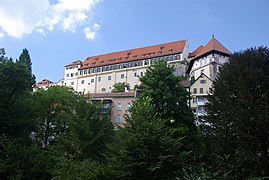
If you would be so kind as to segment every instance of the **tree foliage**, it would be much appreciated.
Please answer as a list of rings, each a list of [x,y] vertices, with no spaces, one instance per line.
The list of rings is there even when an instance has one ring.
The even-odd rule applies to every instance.
[[[185,136],[179,137],[177,135],[181,131],[185,131],[185,129],[174,129],[167,125],[168,124],[173,125],[174,122],[169,120],[160,118],[154,111],[154,106],[151,98],[144,97],[135,101],[133,106],[130,111],[132,115],[127,118],[128,124],[119,133],[119,140],[118,144],[114,145],[111,151],[113,153],[110,160],[112,172],[115,171],[114,178],[127,179],[173,179],[177,177],[182,177],[183,168],[192,161],[191,150],[187,150],[184,140]]]
[[[142,96],[134,101],[130,111],[131,115],[126,115],[126,126],[119,131],[118,138],[111,148],[110,165],[108,169],[112,169],[112,177],[122,179],[168,179],[183,178],[184,174],[184,170],[199,164],[198,160],[200,155],[198,151],[199,147],[197,143],[197,129],[194,123],[193,116],[187,104],[187,100],[188,94],[184,88],[180,85],[180,78],[173,74],[174,68],[170,67],[164,62],[159,62],[147,70],[144,77],[140,78],[141,82],[139,90],[142,90]]]
[[[214,95],[209,97],[208,112],[206,119],[209,124],[204,130],[206,140],[211,164],[214,171],[218,171],[223,175],[233,178],[240,179],[250,177],[256,177],[269,176],[269,124],[269,96],[268,92],[269,82],[269,49],[264,47],[258,48],[253,48],[233,54],[230,59],[230,62],[224,65],[222,70],[217,79],[213,84],[214,88]]]
[[[125,92],[125,88],[129,89],[130,87],[131,86],[127,83],[123,82],[117,82],[119,83],[115,83],[113,86],[113,88],[112,92]]]
[[[76,103],[74,118],[69,122],[68,127],[68,133],[59,140],[57,141],[62,147],[67,155],[71,156],[76,160],[80,160],[89,159],[98,161],[102,161],[104,159],[103,155],[107,150],[106,146],[109,142],[113,140],[114,135],[114,128],[111,121],[109,116],[101,111],[101,103],[87,102],[84,98],[79,98]]]
[[[71,88],[60,86],[50,86],[47,90],[41,89],[34,93],[32,97],[29,101],[32,107],[33,115],[32,115],[35,126],[33,130],[37,135],[38,139],[37,138],[38,143],[44,147],[48,146],[50,142],[54,141],[57,138],[67,133],[68,127],[68,122],[74,118],[75,105],[78,98]]]
[[[0,117],[0,134],[5,134],[9,136],[17,137],[22,135],[23,132],[25,136],[27,125],[27,120],[25,116],[25,111],[27,111],[27,107],[25,104],[25,99],[30,95],[30,91],[31,83],[30,79],[28,78],[31,74],[26,65],[26,64],[19,61],[14,61],[10,58],[5,57],[3,52],[0,58]]]
[[[152,103],[154,104],[155,112],[158,112],[162,118],[169,118],[174,119],[176,124],[181,124],[183,123],[190,127],[194,128],[193,116],[187,104],[188,97],[188,93],[182,86],[180,82],[182,78],[174,75],[174,67],[170,66],[169,67],[165,61],[160,61],[153,66],[152,66],[147,69],[146,74],[140,78],[141,84],[139,88],[142,92],[142,97],[152,97]]]
[[[19,57],[19,62],[25,63],[27,65],[28,69],[31,74],[29,78],[31,79],[31,86],[34,85],[36,81],[35,80],[36,78],[34,74],[32,74],[32,64],[29,52],[26,48],[24,49],[23,50],[20,56]],[[33,87],[29,87],[31,88]]]

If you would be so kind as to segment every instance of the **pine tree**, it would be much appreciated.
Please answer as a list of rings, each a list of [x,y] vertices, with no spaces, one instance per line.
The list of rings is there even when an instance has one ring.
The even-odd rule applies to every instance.
[[[206,119],[208,123],[204,131],[210,159],[209,164],[212,165],[214,171],[218,171],[222,174],[231,178],[240,179],[250,177],[256,177],[269,176],[269,156],[268,152],[269,148],[269,96],[268,92],[269,82],[269,49],[265,47],[253,48],[233,54],[230,59],[230,62],[224,65],[222,70],[217,79],[213,84],[214,90],[214,94],[209,97],[208,112]]]
[[[34,74],[32,74],[32,64],[29,52],[26,48],[24,49],[23,50],[20,56],[19,55],[19,60],[20,62],[24,62],[27,66],[29,71],[31,74],[30,78],[31,82],[31,87],[34,83],[35,85],[36,80],[35,82],[36,78]]]

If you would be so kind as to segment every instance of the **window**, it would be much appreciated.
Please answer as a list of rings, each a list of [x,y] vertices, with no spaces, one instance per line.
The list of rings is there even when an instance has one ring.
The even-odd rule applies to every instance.
[[[74,82],[71,82],[71,85],[74,85]]]
[[[203,68],[200,73],[201,75],[204,71],[204,70]]]
[[[117,104],[117,110],[122,110],[122,104],[123,103],[119,102]]]
[[[200,88],[200,93],[203,93],[203,88]]]
[[[71,73],[71,77],[75,76],[74,75],[74,73]]]
[[[110,108],[110,103],[107,102],[103,104],[103,108],[108,109]]]
[[[197,88],[193,88],[193,94],[197,94]]]
[[[101,82],[101,77],[98,77],[98,82]]]
[[[143,72],[140,73],[141,77],[143,76]]]
[[[148,65],[148,60],[145,60],[144,63],[144,65]]]
[[[127,110],[129,110],[131,107],[131,102],[127,102],[126,109]]]
[[[155,58],[153,59],[151,59],[150,62],[152,64],[156,63],[155,62]]]
[[[193,98],[193,103],[196,104],[197,103],[197,99],[195,98]]]
[[[200,80],[200,84],[205,84],[206,82],[206,80]]]
[[[110,81],[111,80],[111,76],[108,76],[108,80]]]
[[[95,82],[94,81],[94,79],[91,79],[91,83]]]
[[[135,71],[134,76],[135,77],[137,77],[137,73]]]
[[[116,120],[115,120],[117,124],[121,124],[121,114],[117,114],[116,116]]]
[[[75,76],[78,76],[78,73],[76,73]]]
[[[66,77],[69,77],[69,74],[66,74]]]
[[[81,84],[84,84],[84,80],[81,80]]]
[[[81,69],[80,74],[81,76],[83,71]]]
[[[105,92],[106,90],[107,89],[103,88],[102,87],[101,92]]]
[[[125,78],[124,77],[124,74],[121,74],[121,79]]]

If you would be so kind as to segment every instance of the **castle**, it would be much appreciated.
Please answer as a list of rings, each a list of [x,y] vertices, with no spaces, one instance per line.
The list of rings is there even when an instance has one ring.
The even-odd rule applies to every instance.
[[[144,75],[148,67],[159,61],[163,60],[167,61],[168,65],[173,65],[175,68],[175,75],[180,76],[185,76],[195,81],[188,88],[191,94],[190,105],[194,114],[198,117],[206,113],[204,106],[207,101],[207,96],[211,93],[212,83],[215,79],[222,65],[228,61],[231,52],[226,48],[213,36],[209,42],[204,46],[199,47],[191,53],[189,51],[188,41],[184,40],[144,47],[88,57],[84,62],[77,60],[65,66],[64,81],[64,85],[72,87],[76,91],[82,94],[90,94],[96,99],[100,99],[104,100],[104,108],[112,107],[112,118],[115,123],[119,125],[123,125],[123,115],[130,106],[132,101],[135,97],[134,89],[135,85],[139,85],[139,77]],[[116,93],[112,92],[114,83],[124,82],[130,85],[128,92]]]

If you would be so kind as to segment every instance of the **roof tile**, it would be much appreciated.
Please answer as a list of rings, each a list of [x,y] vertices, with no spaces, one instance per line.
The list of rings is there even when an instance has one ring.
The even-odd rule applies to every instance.
[[[91,67],[98,67],[106,65],[119,63],[128,62],[141,59],[145,59],[150,58],[166,55],[178,53],[182,53],[186,44],[186,40],[183,40],[179,41],[167,43],[151,46],[140,48],[138,48],[116,52],[95,56],[88,57],[82,64],[82,67],[79,69],[85,69]]]

